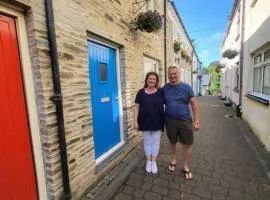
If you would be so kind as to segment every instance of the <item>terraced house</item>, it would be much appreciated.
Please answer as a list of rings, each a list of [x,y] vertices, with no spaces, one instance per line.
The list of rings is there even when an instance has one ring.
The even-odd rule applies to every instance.
[[[168,35],[167,40],[167,51],[168,65],[175,65],[179,67],[180,71],[181,81],[185,82],[189,84],[193,87],[195,94],[197,94],[197,88],[196,90],[197,82],[197,75],[193,76],[193,72],[197,71],[199,60],[192,42],[186,30],[186,29],[174,2],[170,1],[168,5],[168,15],[167,19],[168,23],[167,28]]]
[[[245,120],[258,138],[264,145],[266,150],[270,151],[270,138],[269,134],[270,126],[269,122],[270,118],[269,106],[270,98],[270,37],[269,32],[270,28],[270,12],[267,8],[270,6],[270,2],[266,0],[235,0],[224,41],[223,49],[222,50],[223,56],[222,63],[225,67],[222,88],[222,94],[228,98],[236,107],[239,115]]]
[[[0,148],[3,153],[0,160],[1,172],[0,186],[1,190],[1,199],[54,199],[67,198],[78,199],[83,195],[87,188],[102,178],[106,172],[111,169],[126,156],[128,152],[136,146],[141,139],[140,133],[136,132],[133,126],[133,112],[134,100],[137,90],[143,86],[144,76],[149,71],[155,71],[161,76],[161,83],[165,82],[164,45],[164,5],[169,1],[157,0],[54,0],[0,0],[0,75],[1,95]],[[149,13],[157,20],[158,27],[141,27],[138,21],[139,15]],[[190,56],[193,49],[187,42],[187,49]]]

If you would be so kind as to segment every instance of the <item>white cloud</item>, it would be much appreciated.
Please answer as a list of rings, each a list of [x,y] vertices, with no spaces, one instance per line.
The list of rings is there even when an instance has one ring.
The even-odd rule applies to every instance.
[[[199,53],[199,57],[202,58],[207,58],[209,55],[209,51],[205,49],[203,50]]]
[[[209,38],[212,40],[222,40],[222,39],[224,35],[223,33],[219,32],[215,33]]]

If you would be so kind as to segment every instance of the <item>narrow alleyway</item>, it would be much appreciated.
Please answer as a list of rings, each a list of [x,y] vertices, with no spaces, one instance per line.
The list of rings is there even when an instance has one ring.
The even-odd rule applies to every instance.
[[[165,135],[163,136],[160,154],[158,161],[159,171],[158,175],[153,175],[145,173],[145,159],[140,159],[140,164],[135,167],[111,199],[114,200],[140,200],[138,199],[151,200],[196,199],[210,199],[214,200],[233,199],[239,200],[244,199],[257,200],[266,200],[270,199],[270,183],[260,163],[243,135],[243,122],[237,118],[226,118],[226,115],[232,114],[231,108],[225,107],[222,101],[215,97],[199,97],[201,112],[201,129],[195,133],[195,142],[193,148],[193,155],[191,163],[191,167],[194,177],[193,181],[186,181],[180,173],[180,169],[179,164],[183,162],[179,159],[177,169],[172,173],[167,172],[167,167],[170,160],[170,156],[167,147],[167,139]],[[142,152],[134,156],[143,156]],[[140,150],[143,150],[141,145]]]

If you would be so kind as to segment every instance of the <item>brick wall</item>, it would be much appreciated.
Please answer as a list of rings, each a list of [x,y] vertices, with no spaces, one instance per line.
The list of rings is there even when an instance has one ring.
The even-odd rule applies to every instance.
[[[132,149],[140,139],[140,135],[133,128],[133,114],[134,98],[137,91],[141,86],[143,69],[143,56],[146,55],[158,60],[160,64],[160,73],[164,81],[163,40],[163,31],[153,34],[129,31],[129,22],[137,15],[133,15],[132,0],[53,0],[55,23],[62,90],[69,169],[72,194],[74,199],[78,199],[88,187],[101,177],[122,158],[125,153],[121,154],[101,170],[96,170],[94,154],[90,89],[88,65],[88,55],[87,42],[92,34],[120,45],[120,74],[124,121],[124,134],[127,141],[125,151]],[[21,3],[29,7],[25,13],[27,25],[29,47],[35,79],[35,86],[41,132],[48,192],[50,199],[59,199],[62,192],[62,184],[55,110],[55,106],[49,99],[53,94],[53,87],[49,53],[44,5],[44,0],[17,0]],[[156,8],[163,15],[163,0],[156,0]]]

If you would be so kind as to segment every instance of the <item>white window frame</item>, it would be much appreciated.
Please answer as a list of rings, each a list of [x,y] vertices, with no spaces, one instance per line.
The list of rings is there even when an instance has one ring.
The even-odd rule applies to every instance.
[[[159,73],[159,62],[157,60],[144,56],[144,63],[143,67],[144,65],[143,74],[143,81],[145,77],[148,72],[153,71],[157,73],[158,75]]]
[[[270,51],[270,48],[266,49],[257,53],[253,56],[252,57],[253,75],[253,84],[252,93],[262,98],[269,100],[270,98],[270,94],[265,94],[263,93],[264,83],[264,71],[266,67],[270,66],[270,60],[265,61],[264,54],[269,51]],[[254,72],[255,74],[255,69],[259,69],[260,68],[262,69],[260,73],[260,80],[259,91],[255,91],[255,77]],[[261,56],[260,60],[257,62],[255,62],[255,59],[260,57],[257,56]]]

